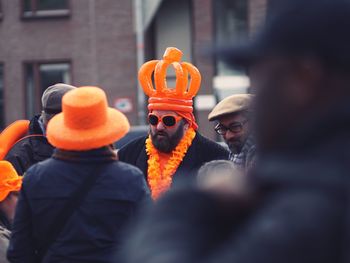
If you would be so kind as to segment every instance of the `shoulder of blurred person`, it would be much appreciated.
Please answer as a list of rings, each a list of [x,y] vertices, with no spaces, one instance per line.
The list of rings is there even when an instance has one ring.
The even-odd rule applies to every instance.
[[[233,234],[226,242],[216,249],[214,253],[203,262],[213,263],[228,262],[324,262],[343,262],[343,257],[346,252],[342,250],[345,236],[344,230],[347,224],[344,220],[348,213],[347,197],[349,189],[343,182],[348,173],[335,163],[331,164],[326,157],[316,160],[309,156],[302,155],[298,157],[276,155],[259,161],[249,175],[254,186],[255,197],[258,202],[247,220],[241,223],[238,232]],[[247,253],[247,251],[254,251],[254,253]]]
[[[4,159],[12,163],[16,170],[19,174],[23,174],[29,167],[35,163],[42,161],[48,158],[52,155],[54,148],[47,140],[46,136],[44,136],[43,131],[41,127],[40,121],[40,114],[31,119],[29,126],[28,135],[16,142],[7,154]]]
[[[265,162],[264,166],[258,166],[256,174],[252,171],[248,177],[253,187],[252,191],[246,196],[227,199],[206,191],[191,188],[171,190],[143,215],[129,233],[127,242],[119,256],[127,263],[143,262],[147,263],[174,262],[204,262],[208,263],[235,262],[325,262],[336,262],[342,256],[339,250],[343,243],[344,234],[343,230],[344,224],[343,218],[347,213],[346,203],[348,187],[343,183],[341,176],[337,175],[333,176],[337,166],[321,166],[316,163],[304,165],[300,163],[300,158],[294,161],[287,159],[283,165],[283,160],[277,161],[274,157],[272,162]],[[316,184],[314,180],[305,176],[305,170],[320,179]],[[304,251],[296,254],[295,249]],[[328,248],[319,251],[319,247]],[[137,249],[137,253],[131,253]]]
[[[178,262],[201,262],[211,253],[213,249],[226,241],[233,232],[237,231],[238,222],[244,220],[248,215],[250,211],[250,202],[244,202],[227,200],[227,202],[220,200],[214,195],[208,192],[195,189],[191,187],[182,185],[171,190],[141,214],[139,220],[133,225],[131,225],[128,234],[127,240],[118,257],[121,262],[130,263],[143,262],[147,263]]]

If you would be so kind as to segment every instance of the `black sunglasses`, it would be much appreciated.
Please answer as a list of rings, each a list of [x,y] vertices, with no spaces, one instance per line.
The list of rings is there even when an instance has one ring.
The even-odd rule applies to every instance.
[[[165,126],[170,127],[174,126],[176,123],[182,119],[182,117],[173,115],[168,115],[158,116],[154,114],[149,114],[148,116],[148,120],[149,124],[150,124],[154,126],[159,125],[157,124],[161,121]]]

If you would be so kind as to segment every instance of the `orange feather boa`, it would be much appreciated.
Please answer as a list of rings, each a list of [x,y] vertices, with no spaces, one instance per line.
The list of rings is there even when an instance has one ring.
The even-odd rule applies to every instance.
[[[160,195],[169,189],[172,183],[172,178],[187,152],[188,148],[191,146],[192,142],[195,137],[196,133],[193,128],[189,128],[188,130],[179,143],[176,148],[172,151],[171,156],[164,168],[161,172],[160,163],[160,158],[157,149],[153,145],[151,138],[147,138],[146,143],[146,150],[148,157],[148,183],[151,190],[151,195],[154,200],[158,199]]]

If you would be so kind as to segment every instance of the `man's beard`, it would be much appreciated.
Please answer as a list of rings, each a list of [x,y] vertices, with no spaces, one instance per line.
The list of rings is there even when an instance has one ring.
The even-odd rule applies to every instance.
[[[235,141],[231,140],[233,141],[228,141],[226,142],[228,146],[231,153],[234,154],[239,154],[241,151],[243,147],[244,143],[240,140],[233,140]]]
[[[155,148],[161,152],[168,153],[172,152],[176,147],[182,138],[184,134],[183,123],[181,123],[174,134],[170,136],[165,132],[161,131],[156,131],[153,135],[152,131],[150,131],[152,142]]]

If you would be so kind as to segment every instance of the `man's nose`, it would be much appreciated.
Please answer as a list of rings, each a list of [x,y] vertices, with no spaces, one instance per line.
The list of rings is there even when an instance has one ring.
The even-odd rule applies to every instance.
[[[165,130],[165,127],[162,121],[159,121],[157,125],[156,124],[156,129],[158,130],[162,130],[160,131]]]
[[[226,134],[224,136],[225,139],[228,140],[233,139],[239,137],[239,133],[236,133],[229,130],[227,130]]]

